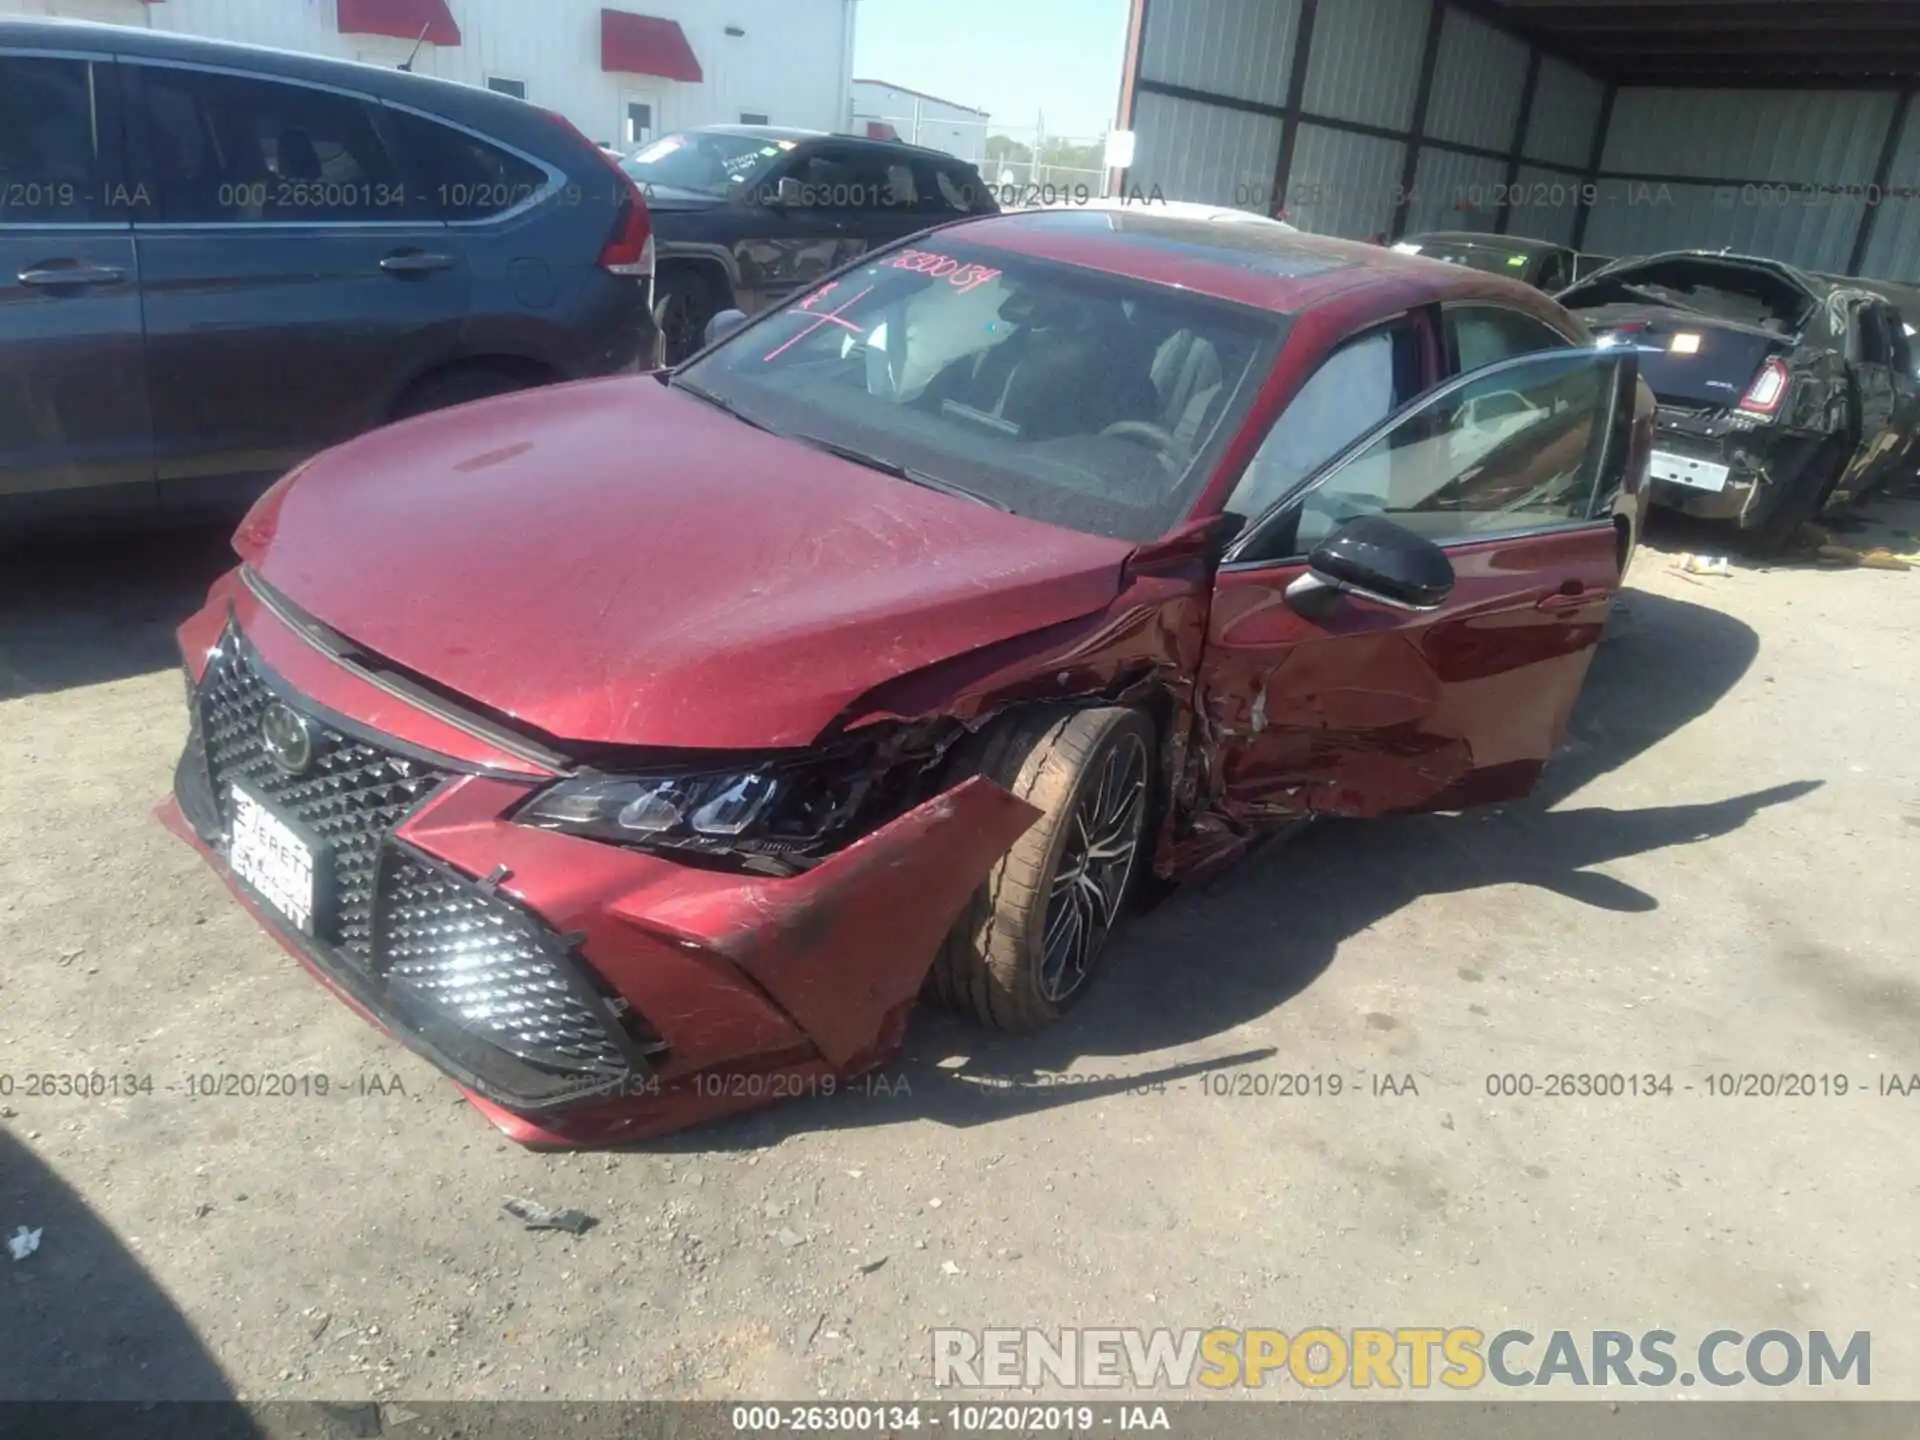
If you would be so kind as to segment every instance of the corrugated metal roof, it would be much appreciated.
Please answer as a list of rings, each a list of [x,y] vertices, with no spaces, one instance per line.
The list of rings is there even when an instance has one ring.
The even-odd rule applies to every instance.
[[[1392,222],[1405,151],[1405,143],[1302,123],[1298,129],[1288,186],[1289,207],[1296,224],[1315,233],[1362,239],[1387,232]]]
[[[1507,165],[1505,161],[1425,147],[1419,154],[1413,197],[1408,209],[1407,233],[1442,230],[1493,230],[1496,225]]]
[[[1445,14],[1425,128],[1427,136],[1504,151],[1512,144],[1529,56],[1528,44],[1450,6]]]
[[[1760,205],[1738,188],[1687,184],[1668,186],[1631,204],[1618,194],[1619,181],[1602,185],[1603,196],[1591,214],[1584,248],[1612,255],[1648,254],[1670,249],[1719,248],[1785,260],[1812,271],[1845,271],[1865,206],[1863,200],[1836,201],[1827,205]]]
[[[1410,125],[1430,9],[1427,0],[1326,0],[1317,9],[1303,103],[1309,113],[1404,131]]]
[[[1618,92],[1610,121],[1602,169],[1618,173],[1801,182],[1824,185],[1863,184],[1871,180],[1894,104],[1893,94],[1881,92],[1710,90],[1630,87]]]
[[[1266,213],[1278,157],[1282,123],[1277,119],[1144,91],[1137,98],[1135,123],[1138,146],[1126,182],[1129,193],[1136,187],[1150,194],[1157,185],[1165,198],[1223,205]]]
[[[1517,174],[1516,187],[1520,193],[1510,212],[1507,233],[1571,245],[1578,214],[1582,180],[1562,173],[1523,165]]]
[[[1543,58],[1530,114],[1524,149],[1528,158],[1584,167],[1588,163],[1605,91],[1604,84],[1561,59],[1549,56]]]
[[[1285,102],[1298,16],[1298,0],[1172,0],[1147,6],[1140,67],[1140,78],[1205,90],[1277,106]]]

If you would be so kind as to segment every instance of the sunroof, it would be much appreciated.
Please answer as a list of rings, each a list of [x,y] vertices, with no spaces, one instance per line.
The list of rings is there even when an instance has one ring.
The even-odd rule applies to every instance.
[[[1115,210],[1096,209],[1039,211],[1017,216],[1020,226],[1089,237],[1109,236],[1128,246],[1170,254],[1200,254],[1200,258],[1281,278],[1305,277],[1355,266],[1353,261],[1331,257],[1300,242],[1297,232],[1253,222],[1210,220],[1154,214],[1148,204],[1137,209]]]

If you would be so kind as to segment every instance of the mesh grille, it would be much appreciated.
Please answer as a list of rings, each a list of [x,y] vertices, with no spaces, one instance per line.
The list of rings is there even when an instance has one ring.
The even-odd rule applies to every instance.
[[[377,945],[383,980],[392,988],[404,987],[456,1016],[465,1029],[531,1062],[576,1071],[622,1072],[629,1064],[609,1036],[611,1013],[581,982],[571,984],[564,940],[512,904],[467,879],[428,864],[396,844],[385,851],[381,874]]]
[[[359,972],[363,981],[397,1001],[402,994],[447,1017],[503,1060],[507,1054],[541,1070],[520,1072],[509,1082],[532,1094],[535,1073],[622,1077],[634,1068],[624,1026],[564,937],[493,890],[392,840],[393,832],[452,772],[336,729],[271,689],[237,630],[228,630],[193,696],[190,745],[202,748],[222,832],[229,826],[229,783],[239,779],[285,818],[327,847],[333,873],[333,907],[318,936],[324,950]],[[262,715],[275,702],[292,704],[306,722],[312,743],[312,762],[297,776],[286,774],[268,754],[261,733]],[[476,1071],[499,1068],[476,1058]]]
[[[371,959],[371,926],[376,866],[381,839],[444,780],[447,772],[349,736],[306,716],[313,742],[313,761],[303,774],[289,777],[267,754],[260,735],[260,716],[275,699],[237,637],[230,632],[204,674],[195,709],[215,799],[223,824],[230,821],[228,783],[237,778],[329,847],[334,870],[334,907],[326,939],[364,967]]]

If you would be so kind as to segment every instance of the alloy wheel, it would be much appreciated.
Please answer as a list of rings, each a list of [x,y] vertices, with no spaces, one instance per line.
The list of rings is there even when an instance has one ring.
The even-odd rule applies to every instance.
[[[1140,736],[1123,732],[1107,750],[1089,784],[1082,788],[1051,883],[1044,930],[1044,949],[1038,982],[1042,996],[1053,1005],[1061,1004],[1085,983],[1102,944],[1117,917],[1133,873],[1143,829],[1148,768],[1147,750]]]

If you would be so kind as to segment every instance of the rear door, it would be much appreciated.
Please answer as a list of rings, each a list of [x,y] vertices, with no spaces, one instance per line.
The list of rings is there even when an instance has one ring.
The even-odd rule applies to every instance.
[[[278,474],[305,457],[381,422],[402,380],[457,344],[470,299],[466,263],[430,197],[409,186],[375,103],[328,87],[222,70],[145,61],[125,64],[136,174],[154,197],[134,227],[140,257],[159,480],[163,502],[188,507]]]
[[[1855,375],[1860,415],[1860,445],[1848,474],[1841,480],[1841,488],[1857,493],[1871,488],[1885,475],[1899,449],[1901,437],[1896,422],[1901,399],[1900,377],[1895,372],[1893,338],[1888,322],[1890,308],[1877,299],[1861,301],[1852,307],[1848,355]]]
[[[114,62],[84,54],[0,52],[0,505],[10,510],[109,504],[148,509],[154,500],[147,380],[142,343],[137,258],[129,218],[132,197],[123,184]]]
[[[1215,802],[1234,820],[1253,823],[1315,813],[1361,817],[1408,809],[1448,809],[1526,794],[1560,741],[1620,580],[1618,536],[1604,503],[1627,459],[1635,370],[1631,352],[1571,349],[1498,363],[1456,380],[1402,412],[1305,480],[1244,532],[1219,570],[1200,680],[1208,732],[1218,737],[1209,778]],[[1286,596],[1317,543],[1359,515],[1380,515],[1435,542],[1449,556],[1457,582],[1434,610],[1414,611],[1346,593],[1297,603]]]

